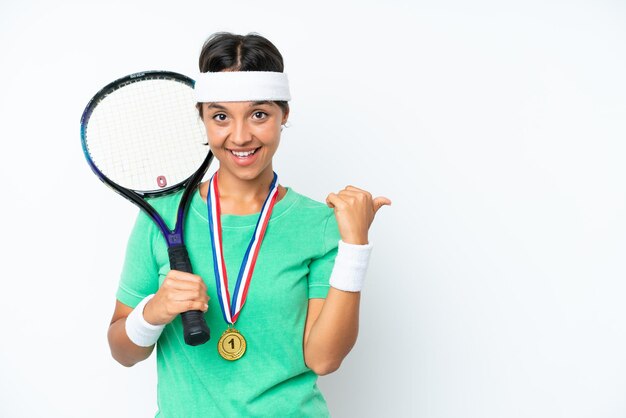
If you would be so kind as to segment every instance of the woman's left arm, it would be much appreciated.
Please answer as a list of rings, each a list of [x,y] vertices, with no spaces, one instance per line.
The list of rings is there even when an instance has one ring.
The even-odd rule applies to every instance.
[[[325,375],[333,372],[338,369],[341,363],[355,344],[358,332],[360,292],[343,291],[331,286],[326,299],[310,299],[309,303],[304,336],[304,357],[306,365],[318,375]],[[342,241],[349,244],[363,245],[368,243],[368,230],[378,209],[384,205],[390,205],[391,201],[384,197],[372,198],[371,194],[364,190],[352,186],[348,186],[337,194],[333,193],[329,194],[326,200],[327,205],[334,209]]]

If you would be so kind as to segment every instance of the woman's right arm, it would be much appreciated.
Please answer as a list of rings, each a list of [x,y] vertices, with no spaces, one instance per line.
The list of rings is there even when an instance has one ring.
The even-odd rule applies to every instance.
[[[152,299],[146,304],[142,314],[146,322],[153,325],[165,325],[171,322],[178,314],[191,310],[207,311],[209,298],[206,285],[200,276],[193,274],[179,271],[171,270],[164,279],[163,283]],[[124,366],[129,367],[148,358],[154,349],[154,344],[148,347],[138,346],[129,339],[126,330],[126,319],[134,309],[117,300],[115,309],[108,332],[108,340],[113,358]]]
[[[125,367],[130,367],[139,362],[148,358],[154,349],[154,345],[147,347],[142,347],[135,344],[128,338],[125,328],[126,319],[133,309],[117,300],[115,309],[108,332],[108,338],[109,344],[113,358]]]

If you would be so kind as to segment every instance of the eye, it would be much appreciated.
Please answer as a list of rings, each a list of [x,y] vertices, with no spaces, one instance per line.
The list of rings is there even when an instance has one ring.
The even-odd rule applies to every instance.
[[[253,113],[253,118],[256,119],[264,119],[268,116],[267,113],[261,111],[257,111]]]
[[[222,113],[217,113],[219,114],[216,114],[211,118],[217,121],[222,122],[226,120],[226,115]]]

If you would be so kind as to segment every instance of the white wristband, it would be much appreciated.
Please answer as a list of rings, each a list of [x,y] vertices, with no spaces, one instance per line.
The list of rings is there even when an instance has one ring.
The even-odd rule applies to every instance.
[[[143,311],[148,301],[154,297],[154,293],[144,298],[134,309],[128,316],[125,323],[125,330],[130,340],[135,344],[142,347],[149,347],[155,344],[160,336],[165,326],[166,325],[154,325],[147,322],[143,315]]]
[[[371,243],[362,245],[345,243],[340,239],[338,247],[338,251],[330,279],[330,285],[335,288],[340,290],[352,292],[358,292],[362,289],[365,278],[370,255],[371,251],[373,247]]]

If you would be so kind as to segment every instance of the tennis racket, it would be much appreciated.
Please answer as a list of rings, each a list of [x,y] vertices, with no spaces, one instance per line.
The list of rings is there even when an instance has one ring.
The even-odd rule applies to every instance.
[[[81,117],[81,139],[83,151],[89,165],[98,178],[115,191],[142,209],[158,226],[167,242],[170,265],[171,269],[192,273],[192,268],[183,239],[183,223],[192,193],[204,176],[213,157],[208,145],[205,129],[196,109],[193,91],[194,80],[178,73],[162,71],[147,71],[129,75],[112,82],[99,91],[88,103]],[[202,312],[194,310],[181,313],[185,340],[188,345],[197,346],[209,340],[210,333]],[[172,231],[157,212],[145,199],[166,195],[184,189],[178,209],[175,227]]]

